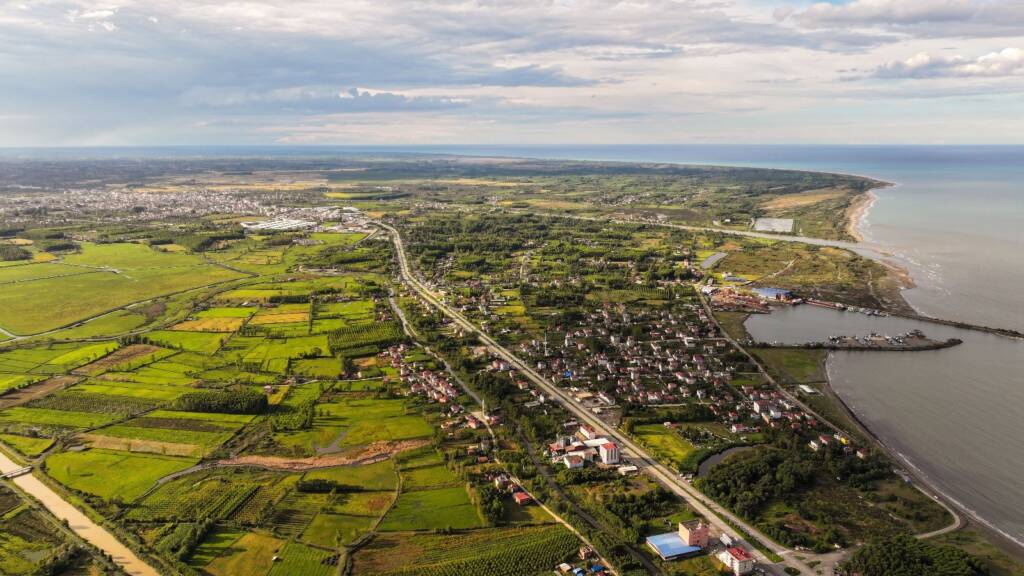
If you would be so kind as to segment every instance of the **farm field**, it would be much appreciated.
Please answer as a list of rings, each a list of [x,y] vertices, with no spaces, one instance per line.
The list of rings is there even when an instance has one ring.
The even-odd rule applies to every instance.
[[[483,576],[511,576],[546,573],[573,553],[578,547],[578,540],[561,525],[504,529],[477,530],[455,535],[440,535],[399,533],[378,535],[366,546],[360,549],[354,557],[353,569],[356,574],[456,576],[467,574],[477,574]]]
[[[65,326],[112,309],[159,296],[243,277],[239,273],[215,266],[194,255],[165,253],[138,244],[83,244],[81,253],[68,255],[63,258],[64,265],[44,264],[34,266],[61,267],[90,272],[54,278],[44,278],[7,285],[0,293],[0,326],[18,334],[33,334]]]
[[[115,497],[127,502],[136,499],[154,485],[157,480],[167,475],[187,468],[195,464],[196,460],[192,459],[164,456],[131,454],[125,452],[91,449],[79,452],[65,452],[52,455],[46,461],[46,471],[56,480],[69,488],[108,499]],[[104,474],[104,470],[131,470],[126,474]]]
[[[380,527],[381,531],[397,531],[447,529],[464,529],[481,527],[483,523],[476,507],[470,501],[464,487],[453,487],[430,490],[403,492],[392,509],[386,516]]]
[[[639,439],[642,444],[653,452],[662,461],[669,462],[678,469],[686,466],[689,456],[695,452],[696,447],[673,430],[665,428],[662,424],[646,424],[635,426],[633,435]]]

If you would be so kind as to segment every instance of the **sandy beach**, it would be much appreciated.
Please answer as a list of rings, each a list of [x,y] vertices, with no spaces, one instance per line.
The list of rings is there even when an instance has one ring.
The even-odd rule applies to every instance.
[[[847,233],[851,236],[858,242],[863,242],[864,238],[860,229],[870,210],[877,200],[877,196],[874,191],[870,190],[860,195],[859,195],[847,209]]]

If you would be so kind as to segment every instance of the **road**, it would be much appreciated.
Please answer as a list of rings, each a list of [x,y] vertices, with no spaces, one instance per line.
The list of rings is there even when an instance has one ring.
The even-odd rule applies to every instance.
[[[501,345],[458,312],[441,301],[419,280],[411,270],[400,234],[396,229],[384,223],[375,222],[390,233],[396,249],[400,273],[404,281],[424,299],[447,316],[465,331],[474,334],[493,353],[506,361],[532,382],[560,403],[580,421],[588,424],[601,434],[616,442],[622,449],[623,455],[645,473],[682,498],[720,532],[736,536],[736,531],[725,520],[740,528],[774,553],[783,558],[783,564],[797,570],[802,574],[814,574],[813,570],[803,561],[795,556],[793,551],[778,544],[761,532],[698,491],[648,454],[643,448],[578,404],[571,397]],[[763,565],[774,563],[758,549],[747,546],[748,551]]]
[[[97,524],[33,475],[28,474],[17,477],[13,481],[19,488],[39,501],[58,519],[67,521],[69,527],[85,540],[110,556],[114,562],[131,576],[160,576],[159,572],[142,560],[108,531]],[[0,452],[0,474],[23,468]]]
[[[444,358],[422,343],[422,339],[408,320],[395,299],[393,291],[388,297],[390,307],[399,318],[406,332],[415,339],[419,341],[425,350],[442,364],[449,375],[459,386],[481,409],[479,415],[475,415],[484,423],[489,434],[495,454],[499,446],[498,438],[487,418],[485,401],[463,381]],[[570,531],[582,542],[600,554],[597,548],[581,533],[573,526],[529,492],[518,478],[511,478],[534,502],[538,506]],[[613,564],[604,557],[599,555],[600,562],[611,571],[613,575],[619,576]],[[500,459],[495,455],[495,462],[501,464]]]

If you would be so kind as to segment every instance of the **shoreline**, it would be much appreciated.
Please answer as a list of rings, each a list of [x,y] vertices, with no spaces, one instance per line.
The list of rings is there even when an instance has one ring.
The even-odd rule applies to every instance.
[[[878,199],[878,196],[873,189],[857,196],[847,208],[846,212],[847,222],[846,231],[857,243],[866,242],[864,230],[869,212],[874,206]]]
[[[830,351],[825,360],[825,382],[826,396],[834,400],[838,407],[850,420],[858,430],[873,442],[896,463],[900,465],[905,473],[913,479],[915,487],[942,505],[955,517],[956,526],[948,531],[954,533],[970,528],[977,530],[994,546],[1016,562],[1024,562],[1024,544],[999,529],[972,510],[936,486],[933,480],[902,453],[888,446],[857,414],[835,389],[832,385],[831,359],[834,351]]]

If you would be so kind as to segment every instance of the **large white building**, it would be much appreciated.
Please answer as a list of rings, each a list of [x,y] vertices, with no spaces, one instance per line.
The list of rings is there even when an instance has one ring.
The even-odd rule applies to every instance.
[[[606,442],[598,447],[599,453],[602,463],[611,465],[614,464],[618,464],[620,460],[620,454],[618,446],[612,442]]]

